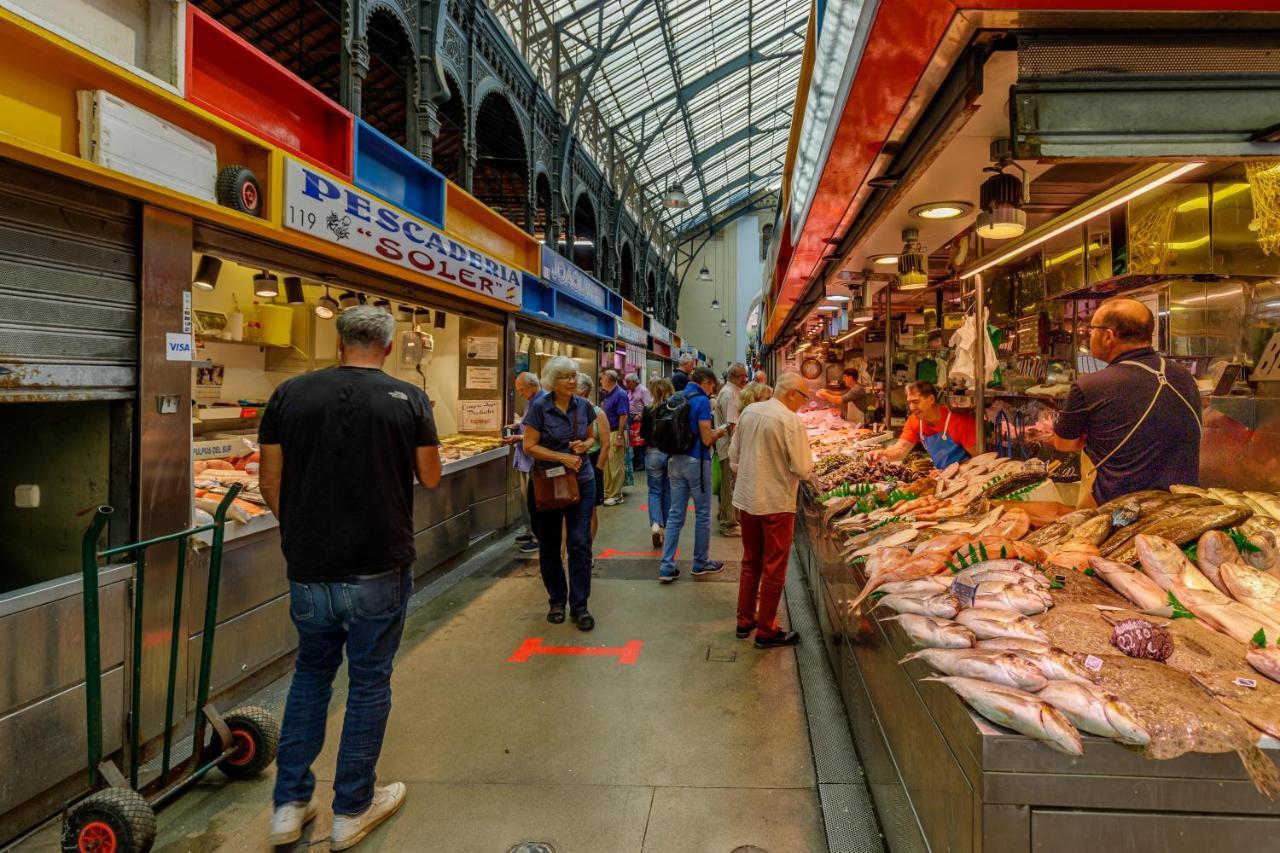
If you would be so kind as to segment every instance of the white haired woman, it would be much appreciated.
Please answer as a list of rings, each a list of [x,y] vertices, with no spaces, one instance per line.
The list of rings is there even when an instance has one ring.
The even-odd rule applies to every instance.
[[[591,518],[595,503],[596,482],[592,466],[587,463],[586,454],[592,442],[591,431],[596,415],[591,403],[578,395],[578,364],[572,359],[562,356],[551,359],[542,370],[542,383],[548,394],[529,406],[524,419],[524,450],[534,461],[536,470],[577,477],[580,500],[572,505],[557,509],[538,509],[535,521],[540,551],[540,569],[549,599],[548,621],[557,625],[565,620],[567,605],[570,617],[583,632],[594,628],[594,619],[588,611],[592,562]],[[561,555],[562,524],[567,533],[568,581]]]

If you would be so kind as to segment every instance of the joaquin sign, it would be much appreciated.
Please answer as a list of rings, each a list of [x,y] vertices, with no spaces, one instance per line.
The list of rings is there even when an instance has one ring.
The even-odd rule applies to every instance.
[[[295,160],[286,159],[284,226],[315,237],[398,265],[431,277],[516,306],[522,303],[522,272],[452,238],[405,212]]]

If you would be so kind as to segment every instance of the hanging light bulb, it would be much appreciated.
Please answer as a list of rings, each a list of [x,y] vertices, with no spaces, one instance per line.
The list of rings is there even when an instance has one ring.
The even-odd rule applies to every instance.
[[[902,230],[902,237],[904,241],[903,249],[898,259],[899,287],[904,290],[922,289],[928,285],[927,266],[927,259],[916,228],[909,227]]]
[[[725,332],[724,332],[726,336],[731,336],[732,332],[731,329],[727,328],[726,327]]]
[[[286,302],[291,305],[300,305],[305,303],[305,299],[301,277],[293,276],[289,276],[284,278],[283,282],[286,295]]]
[[[721,326],[727,326],[727,321],[722,315],[719,322]]]
[[[332,319],[336,314],[339,307],[337,301],[332,298],[326,285],[325,290],[325,295],[318,300],[316,305],[313,310],[316,316],[322,319]]]
[[[712,277],[708,267],[704,264],[701,268],[697,276],[698,280],[703,281],[711,281]]]
[[[710,306],[711,310],[719,310],[721,306],[717,298],[712,297],[714,298]]]
[[[209,255],[202,255],[193,282],[194,287],[212,291],[215,287],[221,270],[222,262],[219,258]]]
[[[674,209],[680,209],[690,207],[690,202],[681,183],[677,182],[672,184],[662,199],[662,204],[666,207]]]
[[[279,293],[279,279],[265,270],[258,275],[254,276],[253,282],[254,288],[254,292],[257,296],[265,298],[275,298]]]

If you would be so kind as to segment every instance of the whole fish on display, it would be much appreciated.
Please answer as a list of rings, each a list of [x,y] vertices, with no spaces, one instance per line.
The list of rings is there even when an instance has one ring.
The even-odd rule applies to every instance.
[[[1060,680],[1051,682],[1037,696],[1063,713],[1079,730],[1109,738],[1128,745],[1144,746],[1152,740],[1150,734],[1139,720],[1133,708],[1118,697],[1091,684]]]
[[[1141,534],[1135,539],[1135,550],[1144,573],[1162,589],[1167,592],[1172,590],[1179,582],[1190,588],[1207,592],[1220,593],[1216,587],[1186,556],[1183,551],[1169,540],[1159,536]]]
[[[1069,755],[1078,756],[1083,754],[1083,745],[1078,731],[1062,713],[1035,695],[1021,690],[976,679],[950,676],[922,679],[943,683],[954,691],[975,711],[992,722],[1038,740],[1055,750]]]
[[[980,639],[1013,638],[1049,642],[1051,638],[1039,625],[1022,615],[1010,610],[986,608],[967,608],[959,611],[955,618],[957,622],[970,630]]]
[[[1198,541],[1196,551],[1198,565],[1202,573],[1222,592],[1230,594],[1219,577],[1219,565],[1228,562],[1240,562],[1242,557],[1232,538],[1222,530],[1212,530],[1203,534]]]
[[[1093,509],[1084,509],[1069,513],[1024,537],[1023,541],[1038,547],[1047,547],[1062,540],[1083,523],[1097,515],[1097,511]]]
[[[1191,680],[1224,705],[1237,713],[1259,730],[1273,737],[1280,737],[1280,684],[1265,678],[1257,678],[1255,673],[1242,669],[1230,672],[1199,672],[1190,674]]]
[[[1280,579],[1245,564],[1227,562],[1219,567],[1220,576],[1227,594],[1237,601],[1254,609],[1276,622],[1280,622]]]
[[[1064,542],[1081,543],[1097,547],[1107,540],[1111,533],[1113,525],[1112,517],[1104,515],[1097,515],[1081,524],[1069,533],[1065,538]]]
[[[976,648],[1012,651],[1047,652],[1054,648],[1050,643],[1044,641],[1018,638],[1001,637],[990,639],[977,640]]]
[[[1024,643],[1026,646],[1007,649],[1012,653],[1016,654],[1035,666],[1049,681],[1059,681],[1063,680],[1087,684],[1093,684],[1093,676],[1081,663],[1061,649],[1051,647],[1039,648],[1029,648],[1030,643],[1026,641],[1011,641],[1017,643]],[[997,640],[989,640],[982,643],[997,643],[1003,641]]]
[[[1168,593],[1151,579],[1130,565],[1099,557],[1089,559],[1090,568],[1109,585],[1141,611],[1145,613],[1160,613],[1164,615],[1172,615],[1172,609],[1167,597]]]
[[[880,617],[882,621],[897,621],[914,645],[930,648],[949,649],[972,648],[977,641],[973,633],[966,628],[952,621],[918,614],[903,613],[897,615]]]
[[[1140,532],[1146,535],[1164,537],[1180,547],[1197,541],[1202,534],[1210,530],[1235,527],[1253,514],[1249,509],[1221,505],[1216,507],[1196,507],[1177,515],[1160,519]],[[1131,542],[1109,554],[1104,547],[1102,554],[1120,562],[1132,562],[1137,559],[1136,546]],[[1134,525],[1124,530],[1133,529]]]
[[[887,607],[899,613],[920,615],[944,619],[954,619],[959,611],[960,606],[956,596],[948,593],[939,593],[925,597],[902,595],[886,595],[876,603],[877,607],[882,606]]]
[[[919,659],[937,671],[949,675],[977,679],[1032,692],[1040,690],[1048,684],[1048,680],[1037,667],[1013,652],[975,649],[944,649],[928,648],[910,654],[900,659],[900,664]]]

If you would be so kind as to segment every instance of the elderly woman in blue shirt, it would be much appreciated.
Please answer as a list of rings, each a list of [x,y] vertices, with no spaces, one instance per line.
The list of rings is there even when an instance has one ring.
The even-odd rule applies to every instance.
[[[577,477],[580,501],[564,509],[538,510],[536,520],[541,574],[549,597],[548,622],[563,623],[567,607],[569,616],[582,631],[594,628],[594,619],[588,610],[592,562],[591,519],[595,504],[596,479],[586,455],[593,442],[592,427],[597,418],[592,403],[577,394],[578,366],[574,360],[562,356],[551,359],[542,370],[542,383],[548,393],[536,402],[531,403],[524,419],[524,450],[534,461],[535,469],[550,470],[563,467],[567,474]],[[561,556],[562,525],[567,534],[568,582]],[[601,456],[607,455],[609,444],[607,429],[601,438]]]

